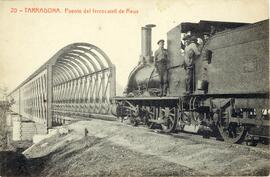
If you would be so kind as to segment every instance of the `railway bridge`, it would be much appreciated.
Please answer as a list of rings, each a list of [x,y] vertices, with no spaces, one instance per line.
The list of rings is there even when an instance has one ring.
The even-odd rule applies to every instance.
[[[19,118],[36,124],[47,130],[68,120],[72,117],[90,117],[96,114],[101,115],[110,115],[110,104],[111,98],[115,96],[116,92],[115,66],[114,66],[105,52],[96,46],[88,43],[74,43],[65,47],[60,50],[9,94],[8,97],[14,103],[11,108],[12,114],[16,114]]]

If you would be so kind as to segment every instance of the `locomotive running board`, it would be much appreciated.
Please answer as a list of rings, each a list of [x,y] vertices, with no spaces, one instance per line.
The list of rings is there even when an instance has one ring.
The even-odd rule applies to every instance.
[[[129,97],[117,96],[113,98],[116,100],[169,100],[167,99],[177,100],[183,97],[198,97],[211,98],[209,97],[218,98],[259,98],[268,99],[269,97],[269,93],[261,92],[263,93],[243,93],[225,94],[192,94],[188,95],[172,96],[165,96],[161,97],[153,96],[143,96],[133,97]]]
[[[143,100],[141,99],[146,100],[169,100],[167,99],[172,100],[178,100],[181,98],[177,96],[169,96],[167,97],[114,97],[114,99],[119,101],[120,100]]]

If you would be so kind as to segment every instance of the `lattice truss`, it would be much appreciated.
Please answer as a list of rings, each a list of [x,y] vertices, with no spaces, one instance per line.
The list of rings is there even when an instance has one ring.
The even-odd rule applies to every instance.
[[[20,89],[21,95],[21,115],[25,117],[31,118],[33,120],[37,122],[45,123],[47,118],[47,70],[42,71],[42,72],[22,86],[21,91]]]
[[[110,114],[110,98],[115,96],[115,68],[105,53],[94,45],[83,43],[78,43],[73,45],[67,50],[60,54],[53,67],[53,116],[55,120],[64,116],[89,116],[92,114]]]
[[[12,107],[12,111],[20,115],[41,123],[43,123],[50,127],[52,126],[52,122],[56,123],[69,117],[76,116],[85,116],[89,117],[93,114],[111,114],[110,109],[110,99],[115,96],[115,67],[111,62],[106,54],[102,50],[95,46],[87,43],[74,43],[63,48],[29,77],[12,92],[10,93],[9,98],[15,102]]]
[[[14,103],[11,108],[12,111],[19,114],[20,115],[41,123],[46,123],[47,121],[47,70],[45,69],[33,77],[30,78],[23,84],[14,91],[12,92],[11,96],[14,101]]]

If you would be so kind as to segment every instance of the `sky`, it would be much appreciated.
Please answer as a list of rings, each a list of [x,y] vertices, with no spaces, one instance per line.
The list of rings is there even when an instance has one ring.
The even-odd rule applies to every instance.
[[[104,51],[109,57],[116,67],[116,80],[122,87],[126,86],[129,73],[138,63],[141,49],[141,27],[147,24],[156,24],[157,26],[153,29],[152,36],[152,48],[154,51],[157,47],[156,42],[160,39],[166,39],[166,34],[168,31],[182,22],[198,22],[202,20],[241,22],[253,23],[259,21],[264,20],[269,18],[268,12],[269,8],[268,0],[258,0],[254,1],[250,0],[150,0],[146,1],[140,0],[68,0],[64,1],[62,0],[54,1],[50,0],[36,1],[29,1],[25,0],[21,1],[1,0],[0,6],[0,87],[6,86],[11,91],[62,48],[72,43],[79,42],[86,42],[95,45]],[[64,13],[65,7],[71,10],[86,9],[108,10],[112,9],[123,10],[129,9],[139,12],[135,14],[128,13],[118,14],[96,14]],[[26,13],[25,8],[60,8],[62,13],[45,14],[39,13]],[[123,91],[118,89],[118,94]],[[17,13],[14,13],[15,9],[17,9]]]

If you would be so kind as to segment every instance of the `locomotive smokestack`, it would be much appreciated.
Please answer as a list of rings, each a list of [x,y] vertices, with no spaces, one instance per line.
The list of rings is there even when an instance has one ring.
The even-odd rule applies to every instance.
[[[141,58],[141,62],[146,63],[151,63],[152,61],[152,48],[151,48],[152,28],[156,26],[152,24],[148,24],[150,25],[146,25],[146,26],[141,28]]]

